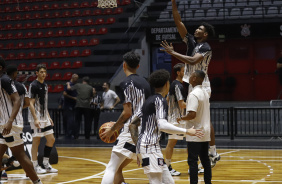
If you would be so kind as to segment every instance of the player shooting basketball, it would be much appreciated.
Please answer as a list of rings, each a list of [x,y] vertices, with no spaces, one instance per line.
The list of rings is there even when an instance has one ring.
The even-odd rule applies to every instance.
[[[169,44],[164,40],[161,45],[164,49],[162,50],[182,61],[185,65],[183,81],[189,84],[189,78],[192,73],[196,70],[202,70],[207,74],[208,71],[208,66],[210,62],[212,55],[212,51],[210,46],[207,42],[208,38],[209,38],[215,35],[214,28],[213,26],[207,23],[203,23],[195,30],[194,35],[189,34],[185,26],[182,21],[177,9],[176,0],[172,0],[172,9],[173,17],[179,33],[182,39],[187,46],[187,51],[185,56],[175,51],[172,45],[173,44]],[[212,167],[216,165],[216,161],[220,160],[220,156],[216,151],[214,129],[211,123],[211,131],[210,152],[210,156]],[[208,75],[206,76],[203,82],[203,86],[206,91],[211,95],[211,89],[209,80]],[[191,84],[189,87],[189,94],[192,90]]]

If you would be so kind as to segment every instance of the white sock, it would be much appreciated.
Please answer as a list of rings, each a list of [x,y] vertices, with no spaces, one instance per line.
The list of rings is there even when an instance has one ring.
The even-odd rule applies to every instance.
[[[38,161],[36,160],[34,161],[32,161],[34,167],[36,167],[38,165]]]
[[[210,154],[213,156],[217,155],[216,154],[216,145],[212,146],[210,146]]]
[[[169,167],[171,164],[171,159],[165,159],[166,165]]]
[[[43,157],[43,165],[47,165],[49,162],[49,158],[47,157]]]
[[[39,178],[38,180],[34,181],[33,180],[33,184],[43,184]]]
[[[203,167],[201,163],[201,161],[198,165],[198,169],[201,169]]]

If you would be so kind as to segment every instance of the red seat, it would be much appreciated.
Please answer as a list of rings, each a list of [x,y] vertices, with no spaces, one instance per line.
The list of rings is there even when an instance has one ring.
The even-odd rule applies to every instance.
[[[39,52],[38,57],[41,58],[47,58],[47,53],[43,51],[41,52]]]
[[[32,28],[32,24],[31,23],[27,23],[24,25],[24,29],[31,29]]]
[[[82,56],[90,56],[91,54],[91,50],[90,49],[87,49],[83,50],[81,57]]]
[[[79,57],[80,55],[80,54],[79,50],[73,50],[70,55],[72,57]]]
[[[23,38],[23,33],[22,32],[18,32],[15,36],[15,39],[19,39]]]
[[[81,41],[80,39],[79,46],[88,46],[88,40],[86,39],[82,39]]]
[[[25,38],[33,38],[33,33],[32,32],[28,32],[25,34]]]
[[[54,40],[50,40],[47,44],[46,46],[50,48],[52,48],[56,46],[55,41]]]
[[[38,63],[30,63],[27,69],[28,70],[36,70],[37,64]]]
[[[71,64],[70,61],[64,61],[62,64],[61,69],[66,69],[71,68]]]
[[[7,24],[5,27],[6,30],[11,30],[13,26],[11,25],[13,24]]]
[[[69,8],[69,4],[67,3],[63,3],[61,6],[62,9],[66,9]]]
[[[98,5],[98,1],[95,1],[91,3],[90,7],[97,7]]]
[[[33,15],[31,19],[41,19],[41,14],[40,13],[37,13],[33,14]]]
[[[6,34],[5,39],[12,39],[13,38],[13,34],[9,32],[8,34],[7,32],[7,36]]]
[[[19,82],[22,82],[26,79],[27,75],[25,74],[18,74],[17,79],[15,79]]]
[[[108,8],[104,10],[103,14],[107,15],[112,14],[112,9],[110,8]]]
[[[97,34],[106,34],[108,31],[108,29],[104,27],[102,28],[100,28]]]
[[[51,30],[50,30],[46,32],[45,37],[53,37],[54,35],[53,31]]]
[[[4,17],[4,21],[5,20],[7,21],[12,20],[12,16],[10,15],[5,15]]]
[[[68,51],[66,50],[64,50],[60,52],[59,57],[68,57],[69,55]]]
[[[44,18],[47,19],[51,18],[51,14],[49,12],[45,12],[43,15]]]
[[[88,19],[85,21],[85,25],[94,25],[94,23],[93,19]]]
[[[37,76],[35,74],[30,76],[29,76],[27,80],[28,81],[32,81],[36,80]]]
[[[82,62],[80,61],[75,61],[72,66],[72,68],[81,68],[82,66]]]
[[[25,20],[33,19],[30,17],[32,17],[30,13],[25,13],[27,14],[23,14],[25,15],[23,16]]]
[[[40,38],[44,37],[44,35],[42,31],[38,31],[35,36],[36,38]]]
[[[68,43],[69,48],[70,47],[74,47],[77,46],[77,40],[70,40]]]
[[[96,29],[94,28],[90,28],[87,33],[87,35],[95,35],[96,33]]]
[[[48,93],[53,93],[52,85],[48,84]]]
[[[58,9],[60,8],[58,4],[57,3],[53,3],[55,4],[52,4],[52,8],[53,10]]]
[[[73,24],[71,20],[67,20],[64,24],[65,27],[69,27],[73,26]]]
[[[49,28],[53,27],[52,22],[48,21],[46,22],[45,22],[44,26],[45,28]]]
[[[71,8],[79,8],[79,3],[78,2],[74,2],[71,4]]]
[[[15,48],[18,49],[23,49],[25,47],[23,42],[19,42],[16,46]]]
[[[17,68],[19,71],[27,70],[27,64],[25,63],[20,63]]]
[[[26,58],[27,59],[35,59],[36,57],[36,56],[35,52],[32,52],[28,53],[28,54]]]
[[[73,29],[71,29],[67,31],[66,36],[75,36],[75,30]]]
[[[62,80],[70,80],[72,77],[72,72],[66,72],[63,77]]]
[[[21,14],[17,14],[14,16],[14,20],[21,20],[22,19],[22,15]]]
[[[38,28],[37,29],[44,27],[43,26],[41,22],[36,22],[34,26],[34,28]]]
[[[71,15],[70,11],[64,11],[62,15],[62,17],[70,17]]]
[[[6,8],[5,6],[4,12],[9,13],[7,12],[12,12],[12,11],[11,7],[7,6]]]
[[[123,8],[119,7],[115,9],[113,13],[114,14],[119,14],[123,13]]]
[[[49,10],[50,9],[49,4],[45,4],[42,6],[42,10]]]
[[[84,28],[81,28],[77,31],[77,35],[80,36],[87,34],[86,33]]]
[[[93,11],[93,15],[98,16],[96,15],[101,15],[102,13],[101,9],[97,9]]]
[[[130,0],[122,0],[121,6],[122,5],[127,5],[131,3]]]
[[[0,50],[3,49],[4,49],[4,44],[0,43]]]
[[[22,23],[18,23],[15,25],[15,29],[22,29]]]
[[[82,19],[77,19],[75,22],[75,26],[83,26],[84,24]]]
[[[54,73],[52,76],[51,80],[61,80],[62,78],[61,73]]]
[[[17,57],[19,60],[24,59],[25,59],[25,53],[21,52],[19,53],[18,53]]]
[[[59,30],[56,32],[56,36],[59,37],[65,36],[64,31],[63,30]]]
[[[73,17],[77,17],[81,16],[80,10],[75,10],[72,14]]]
[[[56,51],[51,51],[48,56],[50,58],[57,58],[58,56],[58,52]]]
[[[6,49],[14,49],[14,43],[9,43],[6,45]]]
[[[36,11],[41,10],[41,7],[38,5],[33,5],[32,8],[33,11]]]
[[[28,49],[33,48],[34,48],[35,45],[34,42],[29,42],[26,44],[26,48],[30,48]]]
[[[36,45],[37,48],[44,48],[45,46],[45,42],[43,41],[39,41]]]
[[[45,65],[47,69],[49,69],[48,64],[47,62],[42,62],[41,64]],[[47,75],[49,75],[48,72]]]
[[[63,91],[64,91],[64,86],[61,84],[57,84],[59,85],[55,85],[53,91],[55,93],[59,93]]]
[[[50,69],[60,69],[60,65],[59,62],[52,62],[49,68]]]
[[[9,53],[6,58],[6,60],[16,60],[17,59],[15,53]]]
[[[111,17],[107,19],[106,24],[111,24],[115,23],[116,19],[113,17]]]
[[[60,18],[61,16],[60,12],[57,11],[53,13],[52,16],[52,17],[56,18]]]
[[[48,73],[47,72],[45,79],[45,81],[47,81],[51,80],[50,74]],[[47,67],[46,64],[45,66]],[[43,63],[42,62],[42,64],[43,64]]]
[[[85,16],[91,16],[91,10],[84,10],[82,15]]]
[[[81,3],[81,6],[79,7],[84,8],[90,7],[90,6],[89,2],[85,2]]]
[[[105,24],[105,22],[103,18],[98,18],[95,22],[96,26],[97,25]]]
[[[63,23],[62,25],[62,21],[56,21],[54,25],[54,27],[62,27]]]
[[[65,40],[60,40],[58,43],[58,47],[66,47],[67,45]]]

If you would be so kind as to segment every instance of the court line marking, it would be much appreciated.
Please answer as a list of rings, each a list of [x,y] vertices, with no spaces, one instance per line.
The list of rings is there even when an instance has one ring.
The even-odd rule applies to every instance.
[[[58,183],[57,184],[73,183],[74,182],[86,180],[90,179],[95,178],[100,175],[103,174],[104,174],[105,171],[103,171],[94,175],[82,178],[69,181]],[[96,160],[89,159],[76,157],[60,156],[58,157],[66,158],[75,159],[87,161],[98,163],[104,165],[106,168],[107,164],[104,163]]]

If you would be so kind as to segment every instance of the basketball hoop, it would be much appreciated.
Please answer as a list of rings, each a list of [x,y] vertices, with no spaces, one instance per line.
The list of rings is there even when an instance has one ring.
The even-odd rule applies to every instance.
[[[98,0],[98,6],[96,7],[101,8],[112,8],[117,7],[117,1],[115,0]]]

